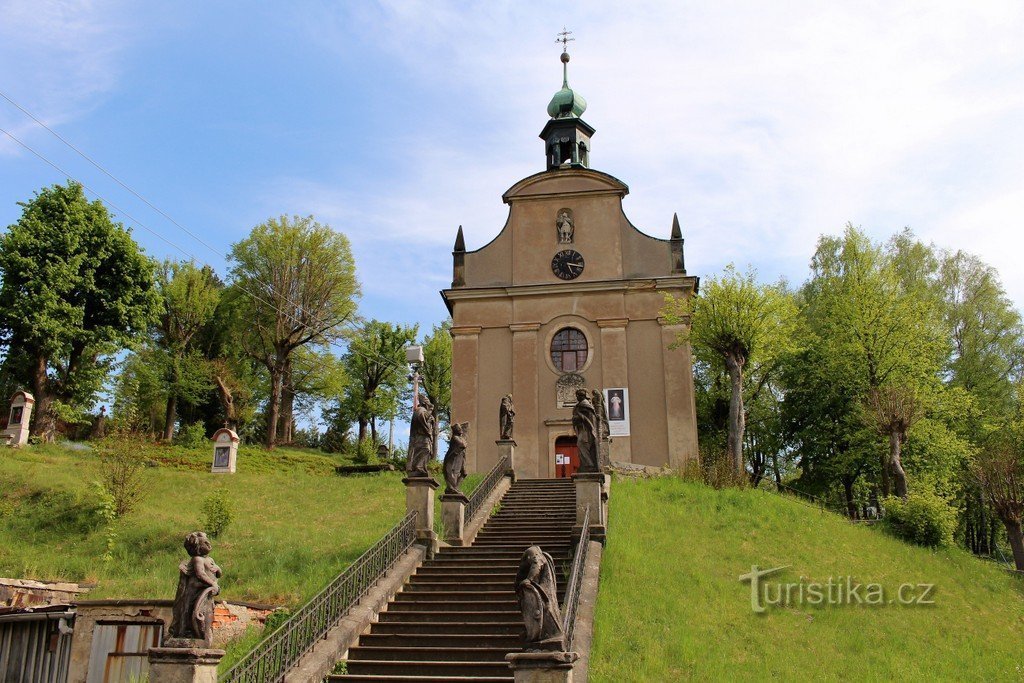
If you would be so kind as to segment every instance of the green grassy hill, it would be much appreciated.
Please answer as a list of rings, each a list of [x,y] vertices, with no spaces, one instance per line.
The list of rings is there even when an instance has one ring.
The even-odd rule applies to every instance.
[[[221,538],[214,539],[213,556],[226,572],[221,582],[222,598],[293,605],[314,594],[405,515],[404,492],[400,472],[341,477],[333,472],[340,460],[313,452],[283,448],[270,452],[257,448],[240,448],[236,475],[210,475],[211,448],[190,449],[171,446],[139,445],[150,466],[145,469],[145,496],[137,509],[116,523],[112,559],[104,562],[109,531],[97,512],[93,482],[99,477],[98,458],[92,451],[51,445],[0,451],[0,576],[98,583],[88,598],[172,598],[177,580],[177,565],[183,558],[182,540],[187,532],[203,528],[202,502],[216,489],[222,487],[234,509],[234,519]]]
[[[996,566],[956,549],[933,551],[890,538],[879,528],[853,525],[840,517],[773,494],[755,490],[717,490],[673,478],[616,481],[611,491],[609,540],[603,562],[591,663],[592,682],[705,680],[1019,680],[1024,678],[1021,635],[1024,624],[1024,581]],[[830,577],[852,577],[856,582],[881,584],[892,598],[900,584],[935,584],[934,605],[807,605],[769,606],[763,615],[752,612],[750,584],[737,580],[754,565],[766,568],[790,565],[786,570],[764,579],[773,598],[779,582],[827,582]]]

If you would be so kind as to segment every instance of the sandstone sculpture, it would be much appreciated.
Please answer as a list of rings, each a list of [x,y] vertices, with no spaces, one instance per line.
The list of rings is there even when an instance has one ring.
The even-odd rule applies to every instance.
[[[557,597],[557,589],[555,567],[552,557],[535,544],[524,551],[516,578],[516,592],[523,618],[526,632],[526,650],[564,651],[565,647],[561,615]]]
[[[515,413],[511,394],[508,394],[501,399],[501,404],[499,410],[499,418],[500,440],[513,440],[514,419]]]
[[[445,494],[461,494],[460,488],[461,482],[466,478],[465,463],[467,441],[465,437],[469,427],[468,421],[461,423],[453,423],[451,429],[452,433],[449,442],[449,447],[444,459],[443,470],[446,487]]]
[[[579,389],[576,393],[577,402],[572,414],[572,423],[577,439],[577,444],[579,451],[580,465],[578,471],[583,472],[599,472],[598,461],[598,417],[594,406],[586,389]]]
[[[425,394],[419,396],[418,402],[413,412],[410,427],[410,434],[406,472],[409,477],[430,477],[427,468],[433,456],[433,446],[434,418],[432,414],[432,405]]]
[[[184,547],[191,557],[179,565],[180,576],[175,597],[169,634],[171,638],[201,641],[208,647],[212,642],[212,628],[214,609],[214,597],[219,594],[218,578],[222,575],[221,570],[209,555],[212,546],[205,533],[198,531],[189,534],[184,541]]]

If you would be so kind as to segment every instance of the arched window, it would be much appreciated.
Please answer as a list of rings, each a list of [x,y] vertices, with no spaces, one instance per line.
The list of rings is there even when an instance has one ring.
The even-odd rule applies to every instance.
[[[552,339],[551,348],[551,356],[553,364],[558,371],[565,372],[578,371],[586,363],[588,356],[588,346],[586,337],[580,330],[569,327],[558,331]]]

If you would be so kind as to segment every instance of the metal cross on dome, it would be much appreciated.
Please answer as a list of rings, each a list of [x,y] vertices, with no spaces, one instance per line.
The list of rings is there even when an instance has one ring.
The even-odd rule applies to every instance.
[[[563,52],[567,52],[567,43],[576,40],[570,37],[573,32],[565,30],[567,29],[563,25],[563,31],[558,34],[557,33],[556,42],[561,42],[563,45]]]

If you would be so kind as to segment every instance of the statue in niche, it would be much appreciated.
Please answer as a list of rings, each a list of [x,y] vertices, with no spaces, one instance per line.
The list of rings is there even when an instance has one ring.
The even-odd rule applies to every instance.
[[[410,434],[406,472],[409,477],[429,477],[428,466],[434,455],[433,450],[434,418],[432,414],[432,405],[429,399],[425,394],[421,394],[414,409],[410,425]]]
[[[576,391],[577,403],[573,409],[572,418],[573,427],[576,434],[580,461],[579,472],[598,472],[598,417],[594,406],[587,390],[583,388]]]
[[[443,471],[446,484],[445,494],[453,494],[462,495],[460,488],[461,483],[467,475],[465,468],[465,460],[467,445],[466,435],[469,428],[469,422],[452,423],[448,450],[444,458]]]
[[[526,650],[564,651],[565,647],[559,603],[557,597],[557,589],[555,567],[552,557],[535,544],[524,551],[516,578],[516,593],[523,618],[526,632]]]
[[[208,647],[212,642],[212,629],[214,610],[214,597],[219,594],[218,578],[222,575],[221,570],[209,555],[212,546],[205,533],[197,531],[189,534],[184,541],[184,547],[191,557],[179,565],[180,575],[173,607],[169,636],[173,638],[202,641]]]
[[[500,440],[513,440],[513,435],[515,411],[511,394],[508,394],[501,399],[499,411],[499,418]]]
[[[574,233],[574,223],[570,209],[561,209],[556,219],[556,226],[559,244],[569,244],[573,243]]]

